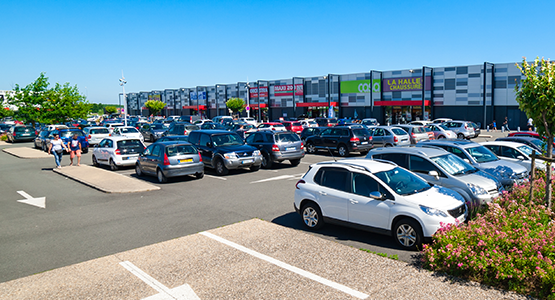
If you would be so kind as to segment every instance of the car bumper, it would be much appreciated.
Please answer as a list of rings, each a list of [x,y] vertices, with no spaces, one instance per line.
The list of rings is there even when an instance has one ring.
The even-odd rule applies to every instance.
[[[224,163],[226,168],[229,169],[233,169],[249,167],[254,166],[260,166],[262,162],[262,156],[253,156],[249,157],[232,159],[224,159]]]
[[[138,156],[130,156],[132,157],[127,157],[125,160],[123,156],[122,158],[118,160],[114,160],[114,163],[118,166],[134,166],[137,161]]]
[[[464,223],[468,216],[468,209],[465,213],[456,218],[451,216],[445,217],[437,217],[427,216],[422,219],[424,226],[422,226],[423,234],[425,238],[430,238],[442,227],[448,224],[456,224],[456,225]]]
[[[371,150],[373,147],[372,143],[370,142],[367,144],[351,144],[351,148],[350,151],[355,151],[353,152],[360,151],[362,152]]]
[[[188,164],[177,165],[165,166],[161,169],[163,173],[166,177],[173,177],[191,175],[204,172],[204,164],[201,162],[198,163]]]
[[[274,161],[279,161],[296,159],[300,159],[304,158],[305,154],[305,151],[303,150],[301,151],[284,152],[278,153],[273,153],[272,157]]]

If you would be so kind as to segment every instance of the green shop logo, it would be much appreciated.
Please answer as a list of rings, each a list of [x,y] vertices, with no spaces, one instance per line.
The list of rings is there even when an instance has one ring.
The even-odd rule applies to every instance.
[[[380,79],[373,79],[372,81],[368,80],[364,80],[346,81],[341,82],[341,93],[361,93],[380,92],[381,86]]]

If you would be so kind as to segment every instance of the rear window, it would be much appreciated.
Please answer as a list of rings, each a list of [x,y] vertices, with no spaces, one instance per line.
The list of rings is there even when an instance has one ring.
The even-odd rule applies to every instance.
[[[165,129],[165,128],[162,124],[156,123],[154,124],[152,124],[151,127],[153,129]]]
[[[198,126],[194,125],[189,125],[185,127],[188,131],[199,130],[200,128]]]
[[[14,128],[14,131],[17,132],[31,132],[35,130],[31,127],[26,127],[18,126]]]
[[[295,134],[277,134],[275,138],[277,143],[282,142],[293,142],[300,141],[300,138]]]
[[[426,133],[426,130],[422,127],[413,127],[413,132],[416,133]]]
[[[109,130],[106,128],[100,128],[98,129],[92,129],[90,130],[90,134],[109,134]]]
[[[134,128],[121,128],[120,132],[121,131],[123,133],[137,133],[138,131]]]
[[[393,128],[392,130],[395,135],[406,135],[409,134],[405,131],[399,128]]]
[[[142,143],[138,140],[134,139],[132,140],[126,140],[118,141],[117,143],[117,147],[122,153],[141,153],[144,151],[144,147]]]
[[[291,124],[293,125],[291,126],[302,126],[300,122],[295,122]]]
[[[194,147],[190,145],[175,145],[177,146],[172,146],[166,147],[166,153],[168,157],[185,155],[190,154],[194,154],[198,153],[195,147]]]
[[[367,129],[361,128],[359,129],[354,129],[352,130],[354,135],[357,136],[369,136],[370,134],[370,133]]]

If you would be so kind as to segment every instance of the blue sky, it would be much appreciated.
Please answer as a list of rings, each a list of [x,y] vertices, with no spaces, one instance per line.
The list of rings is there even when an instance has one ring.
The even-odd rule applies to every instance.
[[[1,20],[0,32],[3,42],[1,54],[0,90],[10,90],[17,84],[24,86],[33,81],[44,71],[52,84],[68,82],[78,87],[91,103],[117,103],[121,88],[118,83],[122,70],[127,81],[126,92],[133,92],[229,83],[261,79],[283,79],[295,76],[314,76],[412,68],[480,64],[485,61],[500,63],[519,61],[525,56],[530,59],[537,56],[554,59],[555,41],[552,37],[553,25],[553,1],[551,1],[317,1],[49,1],[0,1]]]

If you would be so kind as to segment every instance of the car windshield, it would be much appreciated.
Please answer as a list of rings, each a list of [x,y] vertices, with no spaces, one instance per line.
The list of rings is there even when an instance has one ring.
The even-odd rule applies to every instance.
[[[437,125],[437,127],[439,127],[444,130],[449,130],[449,128],[444,125]]]
[[[121,128],[120,131],[122,133],[137,133],[138,131],[134,128]]]
[[[531,139],[531,141],[529,141],[538,147],[538,148],[543,149],[544,149],[545,144],[546,145],[542,140],[538,139]]]
[[[300,139],[296,134],[292,134],[288,133],[286,134],[280,134],[276,135],[276,140],[278,143],[289,142],[295,142],[300,141]]]
[[[483,163],[487,162],[496,161],[498,160],[498,157],[490,150],[483,146],[477,146],[479,147],[468,148],[466,149],[470,155],[471,156],[479,163]]]
[[[399,195],[409,195],[424,191],[432,187],[428,183],[412,173],[401,168],[397,167],[391,170],[375,173],[375,175],[392,189]]]
[[[527,156],[531,156],[533,151],[535,151],[532,148],[526,145],[522,145],[524,146],[520,146],[516,148],[521,151],[527,155]]]
[[[405,131],[399,128],[393,128],[392,130],[395,135],[406,135],[409,134]]]
[[[197,151],[193,146],[189,145],[177,145],[173,146],[170,146],[166,147],[166,153],[168,157],[186,155],[191,154],[195,154],[198,152]]]
[[[156,123],[155,123],[151,125],[151,128],[154,129],[165,129],[165,128],[162,124]]]
[[[97,128],[93,129],[90,129],[90,134],[109,134],[109,130],[106,128]]]
[[[121,152],[126,153],[141,153],[144,151],[144,147],[142,143],[138,140],[123,140],[117,142],[117,147]]]
[[[457,156],[453,154],[445,154],[447,155],[437,156],[430,159],[437,164],[448,173],[455,176],[460,175],[474,173],[478,171],[477,169]]]
[[[235,134],[219,134],[217,135],[213,135],[212,138],[213,144],[215,147],[224,146],[239,145],[243,145],[243,141],[239,135]]]

